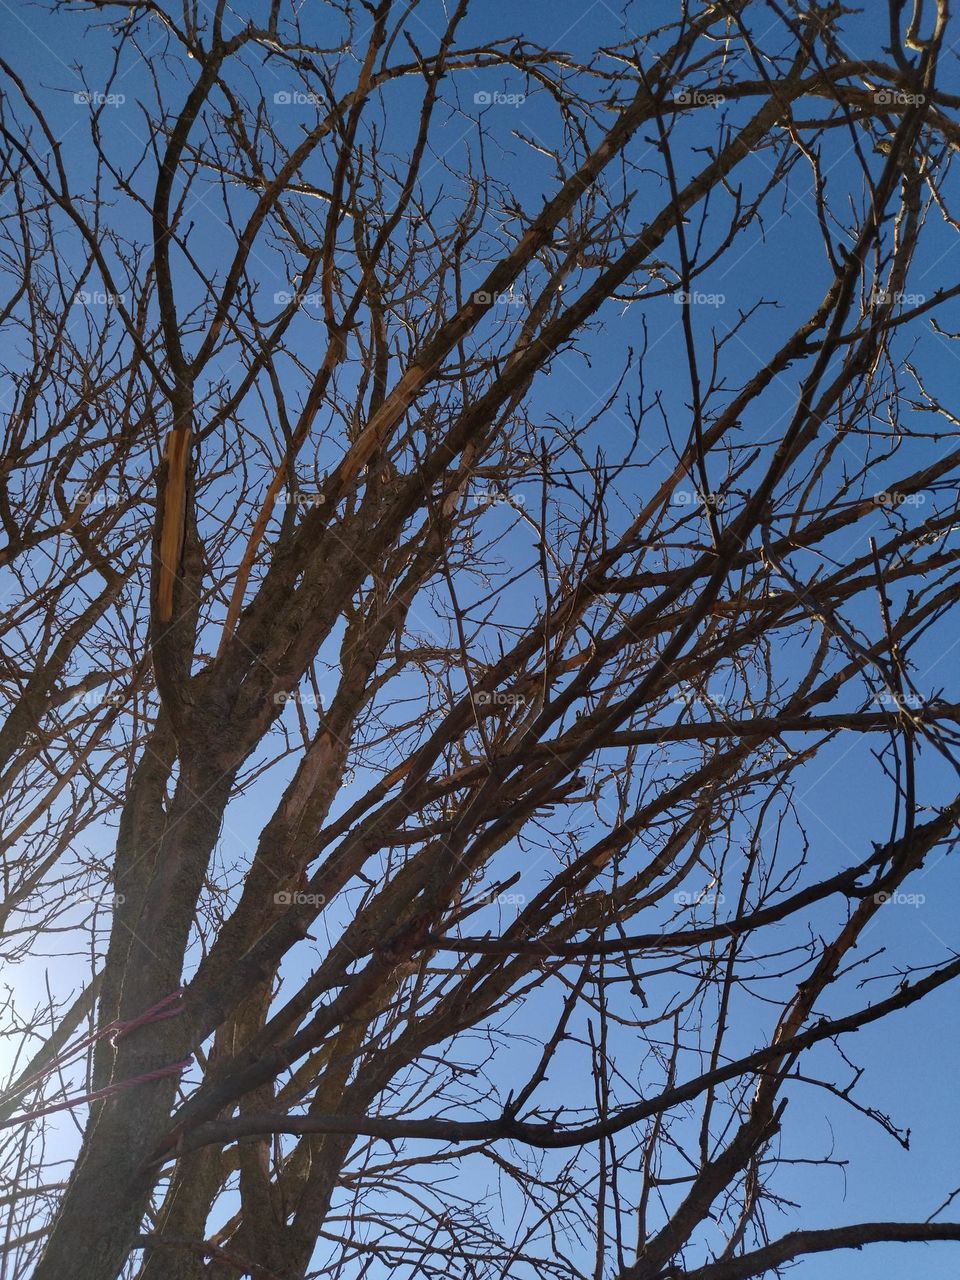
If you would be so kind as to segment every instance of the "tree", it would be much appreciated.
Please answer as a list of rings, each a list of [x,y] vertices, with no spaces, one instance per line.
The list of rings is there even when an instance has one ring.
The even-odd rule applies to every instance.
[[[87,75],[63,97],[3,60],[3,269],[7,429],[0,496],[5,574],[2,769],[5,957],[19,975],[49,960],[48,993],[8,1004],[8,1034],[20,1046],[3,1099],[7,1275],[62,1280],[433,1276],[741,1280],[813,1253],[886,1242],[960,1241],[960,1225],[932,1203],[928,1220],[822,1225],[784,1190],[797,1163],[843,1166],[849,1156],[803,1146],[812,1095],[907,1143],[900,1124],[872,1104],[850,1034],[870,1026],[896,1037],[899,1017],[960,976],[956,953],[926,965],[889,919],[957,839],[957,706],[936,667],[957,620],[957,418],[937,386],[950,342],[951,155],[960,141],[959,98],[941,87],[955,31],[945,5],[891,0],[882,39],[838,4],[724,0],[650,26],[645,5],[596,12],[590,35],[559,5],[557,48],[505,28],[510,17],[468,0],[256,5],[248,18],[225,3],[56,5],[64,41],[83,31]],[[799,791],[841,758],[865,803],[857,849],[806,832]]]

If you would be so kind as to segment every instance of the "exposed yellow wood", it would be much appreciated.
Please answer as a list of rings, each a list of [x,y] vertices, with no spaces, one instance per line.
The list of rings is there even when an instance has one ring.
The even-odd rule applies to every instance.
[[[163,499],[163,512],[159,546],[160,571],[157,598],[158,621],[171,622],[173,615],[174,583],[180,568],[185,532],[187,467],[192,432],[186,428],[175,428],[169,435],[165,454],[167,468]]]

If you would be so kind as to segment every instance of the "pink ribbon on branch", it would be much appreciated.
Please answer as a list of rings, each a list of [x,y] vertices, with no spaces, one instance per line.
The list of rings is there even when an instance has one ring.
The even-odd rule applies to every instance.
[[[143,1026],[177,1016],[181,1013],[184,990],[182,986],[142,1013],[131,1019],[116,1019],[65,1049],[41,1070],[21,1083],[11,1092],[19,1095],[67,1064],[98,1041],[107,1037],[114,1046],[121,1039]],[[180,1073],[192,1064],[194,1058],[190,1056],[183,1060],[134,1077],[112,1083],[103,1088],[41,1107],[0,1122],[1,1130],[57,1112],[110,1097],[124,1090]],[[4,1101],[4,1095],[0,1095],[0,1102]]]

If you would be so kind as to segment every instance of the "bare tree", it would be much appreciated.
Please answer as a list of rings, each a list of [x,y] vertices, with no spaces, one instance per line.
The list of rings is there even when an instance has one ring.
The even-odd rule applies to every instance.
[[[871,1102],[871,1054],[859,1062],[850,1034],[874,1024],[896,1037],[899,1014],[960,977],[956,951],[927,964],[889,920],[956,842],[959,698],[937,662],[953,643],[958,597],[958,416],[937,386],[951,342],[952,155],[960,143],[959,98],[943,87],[957,33],[943,0],[889,0],[880,35],[838,4],[719,0],[651,25],[646,4],[592,11],[558,4],[556,48],[471,0],[329,0],[316,6],[103,0],[55,6],[65,42],[84,34],[85,62],[64,93],[2,59],[3,631],[1,758],[4,955],[23,987],[5,1006],[5,1041],[16,1048],[1,1101],[5,1280],[453,1277],[745,1280],[814,1253],[893,1242],[960,1241],[949,1184],[926,1220],[822,1224],[784,1189],[798,1163],[833,1179],[852,1153],[820,1146],[807,1121],[816,1107],[845,1109],[905,1146],[904,1124]],[[857,849],[806,830],[802,792],[829,767],[844,769],[863,808]],[[769,286],[786,235],[809,292]]]

